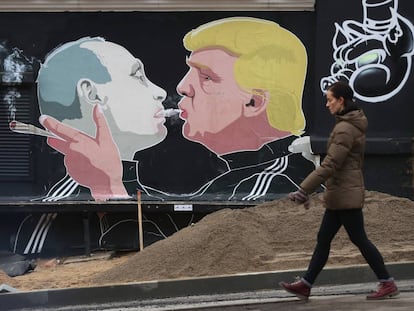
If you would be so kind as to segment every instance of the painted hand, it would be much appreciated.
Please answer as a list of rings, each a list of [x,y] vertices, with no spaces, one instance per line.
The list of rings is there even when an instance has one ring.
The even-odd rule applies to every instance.
[[[64,162],[68,173],[75,181],[84,186],[89,188],[93,197],[97,200],[106,200],[112,198],[127,198],[128,195],[122,182],[122,164],[117,146],[114,142],[107,122],[99,107],[95,105],[93,109],[93,120],[96,125],[96,137],[92,137],[80,131],[62,123],[51,117],[45,115],[41,116],[39,120],[42,125],[51,132],[62,139],[49,137],[47,141],[50,146],[65,155]]]

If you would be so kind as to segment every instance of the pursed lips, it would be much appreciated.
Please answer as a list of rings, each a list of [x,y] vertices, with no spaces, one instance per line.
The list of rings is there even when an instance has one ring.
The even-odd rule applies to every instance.
[[[162,108],[158,109],[156,112],[155,110],[154,117],[155,118],[164,118],[164,117],[163,113],[162,113],[164,109]]]
[[[181,118],[185,119],[189,116],[188,115],[187,111],[181,108],[179,109],[181,109],[180,116]]]

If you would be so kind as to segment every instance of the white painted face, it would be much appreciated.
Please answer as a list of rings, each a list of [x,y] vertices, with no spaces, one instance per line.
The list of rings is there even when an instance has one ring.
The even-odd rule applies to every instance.
[[[124,141],[121,137],[113,137],[121,150],[123,147],[119,142],[130,145],[135,143],[137,150],[153,145],[163,140],[168,132],[164,124],[165,118],[161,116],[157,116],[157,112],[164,109],[162,103],[166,96],[166,91],[154,84],[146,77],[143,64],[123,47],[119,45],[109,42],[103,42],[93,41],[83,43],[80,47],[89,49],[93,51],[107,69],[111,77],[111,81],[103,84],[96,84],[97,92],[100,99],[104,104],[104,112],[110,125],[113,134],[118,132],[120,135],[129,136],[128,141]],[[132,142],[130,136],[131,134],[135,136]]]

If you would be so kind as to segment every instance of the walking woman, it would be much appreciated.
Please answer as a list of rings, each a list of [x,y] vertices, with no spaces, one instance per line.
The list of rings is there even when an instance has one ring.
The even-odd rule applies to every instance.
[[[364,112],[353,102],[353,91],[349,85],[343,82],[336,82],[328,88],[326,95],[326,106],[335,118],[336,122],[328,141],[328,147],[326,156],[319,167],[309,174],[301,184],[299,190],[289,194],[291,200],[309,207],[309,196],[320,184],[325,183],[326,187],[324,194],[325,211],[317,237],[317,244],[306,273],[299,281],[292,283],[281,282],[280,286],[289,292],[295,294],[299,299],[307,300],[310,295],[312,285],[328,260],[331,243],[341,226],[343,225],[350,239],[359,249],[366,261],[377,276],[379,283],[378,290],[368,295],[366,299],[382,299],[395,296],[399,294],[398,288],[386,269],[383,258],[377,248],[368,238],[364,229],[363,208],[365,191],[362,170],[365,146],[365,134],[368,122]]]

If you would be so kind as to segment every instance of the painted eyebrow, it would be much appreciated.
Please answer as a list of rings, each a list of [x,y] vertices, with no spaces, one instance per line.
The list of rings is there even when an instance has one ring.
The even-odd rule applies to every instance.
[[[221,79],[218,74],[213,71],[209,66],[199,63],[191,61],[187,59],[186,58],[186,62],[188,66],[193,67],[201,71],[204,71],[201,73],[206,74],[215,80],[221,80]]]

